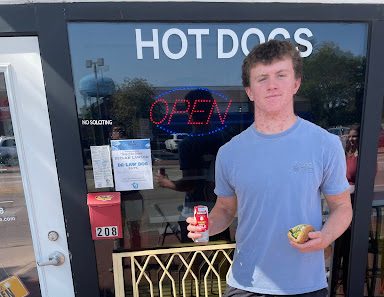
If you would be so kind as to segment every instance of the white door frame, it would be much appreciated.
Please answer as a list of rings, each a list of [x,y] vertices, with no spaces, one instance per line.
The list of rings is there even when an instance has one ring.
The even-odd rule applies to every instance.
[[[38,41],[37,37],[0,37],[1,41],[0,54],[0,71],[4,72],[9,103],[17,149],[25,197],[28,213],[35,256],[37,262],[47,261],[50,255],[57,250],[65,255],[65,263],[59,266],[37,266],[42,296],[47,297],[74,297],[74,289],[61,199],[50,124]],[[58,241],[49,241],[48,236],[48,231],[56,231],[59,235]]]

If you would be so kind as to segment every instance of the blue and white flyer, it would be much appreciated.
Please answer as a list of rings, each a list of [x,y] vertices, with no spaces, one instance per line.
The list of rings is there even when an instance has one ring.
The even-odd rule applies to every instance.
[[[142,190],[147,189],[153,189],[153,184],[152,165],[150,143],[150,139],[128,139],[126,140],[111,140],[112,158],[114,173],[115,187],[116,191]]]

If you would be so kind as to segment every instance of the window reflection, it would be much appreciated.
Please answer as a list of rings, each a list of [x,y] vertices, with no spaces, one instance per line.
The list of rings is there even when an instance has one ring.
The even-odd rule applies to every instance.
[[[351,150],[350,134],[354,129],[354,125],[360,123],[364,90],[366,54],[367,26],[363,24],[333,23],[265,23],[104,23],[71,23],[68,28],[80,129],[82,140],[88,192],[114,191],[114,188],[95,188],[90,150],[91,145],[109,145],[111,139],[134,139],[149,138],[151,143],[152,165],[153,174],[158,181],[152,190],[122,192],[122,211],[124,219],[124,239],[117,241],[95,241],[100,287],[106,297],[113,287],[112,275],[108,272],[111,266],[110,255],[113,249],[125,249],[132,250],[188,244],[184,220],[195,204],[204,204],[212,207],[216,198],[212,192],[214,176],[212,168],[218,147],[248,127],[253,121],[253,109],[241,84],[241,64],[244,57],[242,45],[238,45],[232,56],[228,54],[235,45],[228,36],[220,38],[220,34],[229,30],[241,38],[249,28],[259,28],[265,37],[272,35],[279,39],[289,35],[294,43],[297,38],[296,32],[310,32],[314,36],[300,35],[305,41],[297,44],[301,52],[309,54],[304,59],[304,76],[301,88],[295,99],[295,112],[300,116],[321,126],[339,137],[346,151],[346,158],[357,153]],[[159,48],[153,45],[147,47],[142,46],[138,52],[135,36],[140,29],[140,40],[151,41],[155,32],[161,40],[166,32],[177,27],[187,39],[168,35],[166,50],[159,42]],[[344,251],[335,251],[339,261],[338,272],[333,273],[335,293],[343,294],[342,273],[347,264]],[[187,35],[190,28],[205,30],[209,27],[209,33],[202,35],[202,47],[198,50],[193,44],[197,42],[195,36]],[[218,240],[235,240],[236,222]],[[251,48],[260,41],[258,36],[250,34],[245,45]],[[328,270],[332,260],[330,248],[326,252]],[[178,57],[174,54],[182,51],[184,43],[188,45],[186,52]],[[348,247],[350,238],[346,235],[342,247]],[[350,166],[351,186],[355,174]],[[283,28],[283,35],[276,34],[276,28]],[[329,213],[324,203],[324,218]],[[199,95],[191,99],[193,92]]]
[[[384,175],[382,155],[384,146],[382,129],[381,127],[379,136],[375,183],[374,188],[374,196],[372,204],[372,209],[370,225],[367,263],[366,276],[364,291],[365,295],[374,297],[383,295],[384,291],[384,280],[381,276],[381,270],[384,265],[382,232],[383,198],[383,177]],[[348,276],[350,240],[351,240],[351,231],[349,228],[335,244],[334,250],[332,287],[333,287],[332,296],[346,295],[346,284]],[[359,153],[360,125],[356,124],[349,127],[341,127],[349,132],[344,136],[347,166],[347,176],[348,180],[351,185],[351,197],[353,203]]]
[[[383,227],[382,222],[384,199],[384,154],[384,134],[383,130],[384,124],[384,119],[382,116],[382,120],[379,134],[377,154],[377,161],[376,174],[374,186],[374,195],[372,203],[372,209],[368,242],[368,252],[366,274],[366,284],[365,288],[367,296],[382,296],[384,293],[384,279],[382,271],[384,264],[384,254]],[[382,113],[384,116],[384,109]]]
[[[334,245],[333,260],[332,273],[331,296],[335,296],[337,293],[346,295],[349,264],[349,255],[351,239],[351,227],[349,227],[336,241]],[[336,131],[341,132],[339,136],[345,145],[345,152],[347,169],[346,176],[350,186],[352,205],[353,207],[355,196],[355,186],[359,153],[360,125],[356,124],[349,127],[342,127]],[[340,131],[348,131],[346,135]]]
[[[29,294],[37,297],[41,296],[39,282],[31,236],[27,210],[16,148],[16,144],[12,124],[5,78],[4,73],[0,73],[0,183],[0,232],[1,236],[0,243],[0,296],[13,296],[18,292],[21,294]]]
[[[209,211],[213,208],[217,197],[214,192],[215,185],[214,180],[215,158],[220,147],[231,139],[231,134],[224,130],[211,134],[212,129],[212,120],[207,124],[213,105],[214,99],[211,93],[208,89],[193,89],[186,94],[183,102],[192,107],[188,109],[186,116],[188,116],[188,122],[191,122],[191,130],[190,134],[172,134],[172,138],[165,141],[170,149],[178,152],[181,175],[179,179],[173,180],[165,173],[165,169],[156,175],[156,181],[160,187],[185,193],[183,204],[179,206],[181,211],[179,220],[179,224],[181,237],[181,242],[193,242],[187,236],[188,232],[187,227],[186,218],[193,216],[194,207],[198,205],[204,205],[208,206]],[[222,239],[230,241],[230,231],[228,229],[209,240]],[[191,135],[202,135],[200,136],[189,136]],[[156,205],[160,208],[160,204]]]

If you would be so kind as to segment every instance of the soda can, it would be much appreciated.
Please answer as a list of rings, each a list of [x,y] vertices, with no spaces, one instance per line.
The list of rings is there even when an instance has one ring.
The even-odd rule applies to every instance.
[[[209,233],[208,229],[209,225],[208,212],[208,206],[198,205],[194,207],[194,217],[197,223],[196,225],[203,229],[200,232],[203,236],[194,240],[196,242],[208,242],[209,240]]]

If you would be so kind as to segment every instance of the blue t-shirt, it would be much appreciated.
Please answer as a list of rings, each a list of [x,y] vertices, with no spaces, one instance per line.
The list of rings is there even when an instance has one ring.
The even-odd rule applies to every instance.
[[[339,138],[316,125],[298,117],[294,125],[282,133],[267,135],[258,132],[253,125],[220,148],[216,161],[216,184],[215,193],[220,197],[236,196],[238,201],[238,225],[236,233],[236,247],[233,264],[229,273],[228,284],[233,287],[258,293],[283,295],[298,294],[319,290],[327,286],[323,251],[301,253],[290,245],[287,236],[288,230],[296,225],[305,223],[313,225],[317,231],[322,229],[321,192],[326,195],[340,194],[350,188],[346,176],[346,165],[344,152]]]

